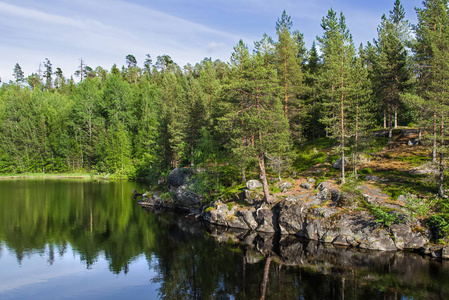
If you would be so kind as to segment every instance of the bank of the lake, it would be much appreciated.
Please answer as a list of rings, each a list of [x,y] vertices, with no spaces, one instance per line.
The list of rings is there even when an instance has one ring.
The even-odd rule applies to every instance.
[[[167,184],[168,193],[163,194],[159,192],[143,194],[139,204],[144,206],[186,210],[209,223],[227,228],[241,229],[249,232],[276,233],[283,235],[293,235],[311,240],[343,246],[373,250],[392,251],[402,250],[418,252],[423,254],[445,259],[449,258],[449,246],[431,243],[439,238],[440,231],[427,225],[429,221],[416,213],[410,203],[417,205],[421,200],[412,195],[402,196],[395,202],[386,193],[368,183],[359,184],[349,191],[341,190],[340,186],[331,181],[318,182],[312,178],[274,183],[280,192],[272,195],[271,204],[264,201],[260,182],[253,180],[248,181],[245,186],[228,200],[218,199],[208,203],[203,201],[204,197],[197,189],[197,177],[202,175],[198,171],[182,168],[176,168],[168,175]],[[356,200],[358,194],[363,200]]]
[[[101,175],[100,174],[82,173],[22,173],[18,174],[6,174],[0,175],[0,180],[23,179],[72,179],[93,180],[107,180],[111,179],[109,174],[105,174]]]
[[[142,191],[147,185],[143,183],[127,182],[41,179],[29,180],[0,180],[0,295],[1,299],[43,299],[54,298],[77,299],[255,299],[303,299],[447,299],[449,295],[449,266],[447,261],[403,252],[388,252],[350,249],[277,234],[226,229],[221,226],[208,225],[188,214],[156,209],[142,209],[132,197],[132,189]]]

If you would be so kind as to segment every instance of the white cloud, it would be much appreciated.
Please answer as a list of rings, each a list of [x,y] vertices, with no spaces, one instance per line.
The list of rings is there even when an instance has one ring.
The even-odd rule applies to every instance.
[[[226,45],[223,43],[218,43],[212,42],[208,44],[208,50],[211,52],[215,52],[223,49]]]
[[[0,1],[0,26],[8,29],[2,38],[4,42],[0,50],[2,56],[10,55],[11,61],[0,62],[0,75],[4,81],[12,79],[12,69],[17,61],[28,75],[36,70],[40,62],[47,56],[55,68],[60,66],[68,77],[75,71],[79,58],[83,58],[91,67],[99,65],[108,68],[114,64],[123,65],[126,54],[133,54],[143,63],[144,54],[148,53],[154,56],[168,54],[179,64],[194,63],[213,53],[218,58],[227,60],[230,54],[225,52],[227,44],[234,45],[238,40],[237,36],[187,20],[154,10],[150,8],[116,0],[104,1],[75,0],[66,6],[66,1],[62,1],[54,7],[46,7],[30,4],[25,7]],[[211,40],[224,41],[219,43],[210,43]],[[34,63],[30,63],[34,58]]]

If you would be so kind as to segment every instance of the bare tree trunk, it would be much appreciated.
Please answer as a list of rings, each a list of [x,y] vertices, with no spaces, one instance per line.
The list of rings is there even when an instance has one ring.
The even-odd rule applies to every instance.
[[[395,108],[394,113],[394,123],[395,121],[394,126],[394,128],[397,128],[398,127],[397,112],[397,108]]]
[[[260,173],[259,177],[262,182],[264,195],[265,201],[270,204],[271,202],[271,200],[269,192],[268,182],[267,182],[265,166],[264,159],[264,154],[262,150],[260,150],[259,153],[258,159],[259,161]]]
[[[356,109],[356,120],[355,133],[354,152],[354,159],[353,163],[354,171],[354,175],[357,176],[357,158],[358,152],[357,154],[358,146],[358,141],[359,123],[359,107],[357,102]]]
[[[438,193],[439,197],[443,198],[445,196],[444,185],[444,154],[443,149],[441,149],[439,155],[439,182]],[[441,142],[440,148],[444,148],[444,121],[444,115],[443,113],[441,119],[441,124],[440,129],[441,139],[440,144]]]
[[[419,142],[421,142],[422,136],[422,114],[420,110],[419,121],[418,137]]]
[[[341,121],[341,145],[342,155],[341,160],[342,158],[341,178],[341,185],[345,184],[345,137],[344,116],[344,94],[343,90],[344,84],[344,76],[342,76],[341,83],[341,103],[340,107]],[[344,62],[342,60],[342,74],[343,72],[343,64]]]
[[[245,168],[242,168],[241,173],[241,178],[242,182],[246,182],[246,173]]]
[[[386,129],[387,127],[387,120],[386,113],[386,109],[384,109],[383,114],[383,128]]]
[[[436,125],[437,117],[436,112],[434,112],[434,116],[433,131],[433,142],[432,155],[431,159],[432,163],[436,163],[437,149],[437,123]]]
[[[445,194],[444,187],[444,168],[443,157],[443,153],[440,152],[439,155],[439,181],[438,194],[440,198],[443,198]]]
[[[393,105],[391,105],[389,115],[389,119],[388,136],[388,145],[391,145],[392,141],[392,127],[393,119],[392,121],[393,115],[392,117],[393,113]]]

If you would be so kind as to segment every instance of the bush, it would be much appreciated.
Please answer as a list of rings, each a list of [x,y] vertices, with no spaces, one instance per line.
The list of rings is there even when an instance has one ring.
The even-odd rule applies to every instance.
[[[364,168],[360,170],[359,169],[359,173],[363,175],[369,175],[373,174],[373,173],[372,169],[368,168]]]
[[[396,212],[388,212],[383,209],[379,206],[372,206],[371,208],[371,212],[372,214],[375,218],[375,222],[377,223],[381,223],[386,227],[389,229],[392,224],[395,223],[399,223],[400,221]]]

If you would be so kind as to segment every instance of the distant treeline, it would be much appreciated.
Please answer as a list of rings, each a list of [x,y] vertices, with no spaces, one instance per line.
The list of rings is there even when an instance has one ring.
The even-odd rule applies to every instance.
[[[120,69],[115,65],[109,70],[99,67],[93,69],[80,60],[79,70],[75,74],[79,79],[79,84],[65,77],[60,67],[54,71],[50,60],[46,58],[41,70],[28,76],[24,75],[18,63],[13,70],[15,81],[3,85],[0,90],[0,173],[85,171],[112,174],[129,178],[158,176],[177,166],[185,165],[199,167],[223,166],[230,162],[244,176],[246,168],[257,165],[263,181],[266,166],[279,173],[289,169],[294,150],[303,143],[326,136],[334,139],[343,158],[363,150],[367,130],[377,127],[389,128],[389,144],[394,126],[414,123],[419,129],[429,129],[431,138],[425,141],[433,149],[432,160],[444,166],[449,95],[447,90],[449,77],[449,17],[447,1],[424,1],[422,8],[417,9],[418,24],[412,26],[406,19],[401,2],[396,0],[390,13],[381,17],[377,36],[372,43],[355,47],[343,14],[331,10],[321,19],[322,34],[309,50],[305,46],[302,34],[294,29],[290,16],[285,11],[276,23],[276,39],[266,35],[254,45],[252,54],[243,40],[236,44],[229,63],[206,59],[194,65],[179,66],[167,55],[158,56],[154,63],[148,54],[141,68],[133,55],[128,55],[124,66]],[[341,176],[344,183],[344,167]]]

